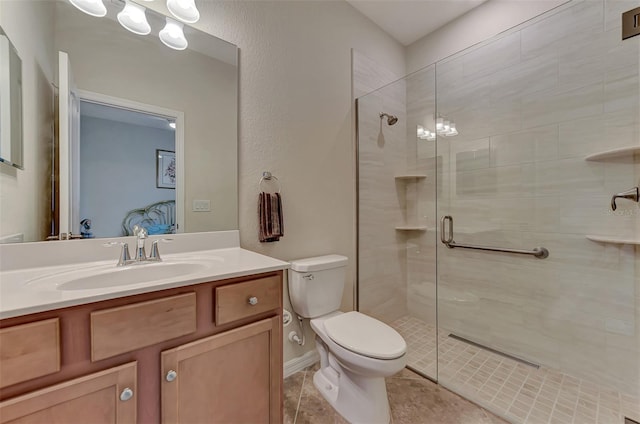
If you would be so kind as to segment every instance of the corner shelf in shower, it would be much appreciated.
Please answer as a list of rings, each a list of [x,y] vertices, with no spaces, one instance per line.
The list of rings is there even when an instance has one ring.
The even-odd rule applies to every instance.
[[[401,226],[397,226],[394,228],[398,231],[427,231],[427,226],[416,226],[408,225],[405,225]]]
[[[586,239],[596,242],[612,244],[640,245],[640,239],[636,239],[617,237],[608,236],[586,235]]]
[[[640,146],[629,146],[631,147],[626,147],[609,150],[589,155],[590,156],[585,157],[585,160],[590,161],[594,161],[612,159],[625,157],[630,156],[640,155]]]
[[[405,174],[401,175],[396,175],[395,178],[397,180],[415,180],[424,179],[428,176],[425,174]]]

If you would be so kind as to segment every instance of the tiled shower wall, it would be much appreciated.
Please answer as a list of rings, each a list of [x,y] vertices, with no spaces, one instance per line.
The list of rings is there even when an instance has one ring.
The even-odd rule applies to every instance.
[[[438,153],[443,167],[439,170],[438,215],[453,215],[456,242],[530,249],[541,245],[550,250],[549,258],[541,260],[531,257],[439,247],[438,324],[442,329],[574,376],[614,386],[622,392],[637,396],[640,391],[640,245],[600,243],[585,239],[588,234],[640,239],[640,209],[636,203],[621,200],[615,213],[608,207],[613,194],[640,184],[640,160],[631,156],[622,159],[594,162],[583,159],[590,154],[615,148],[640,145],[640,83],[639,79],[640,37],[622,42],[620,35],[620,13],[637,6],[637,1],[578,1],[436,65],[438,113],[457,122],[459,137],[438,139]]]
[[[436,67],[430,66],[406,78],[407,96],[407,140],[416,141],[412,148],[407,149],[407,162],[414,172],[426,175],[425,179],[417,181],[415,185],[406,188],[416,190],[414,196],[415,202],[412,206],[418,223],[427,227],[427,231],[423,232],[409,233],[406,245],[407,263],[407,306],[409,315],[430,324],[436,325],[436,234],[435,230],[438,219],[436,213],[436,185],[438,181],[436,177],[437,163],[436,142],[417,138],[417,126],[433,131],[435,127],[436,103],[435,81]],[[434,354],[432,360],[436,359]]]
[[[366,100],[358,103],[358,158],[359,236],[358,240],[359,270],[359,310],[387,322],[391,322],[407,313],[406,300],[406,254],[403,241],[404,235],[395,231],[395,224],[400,225],[406,217],[406,201],[404,193],[396,190],[395,175],[406,170],[407,143],[406,138],[406,85],[402,80],[366,96]],[[353,51],[353,76],[354,98],[359,97],[396,79],[397,78],[377,63],[358,52]],[[391,127],[378,116],[382,112],[397,116],[400,120]]]

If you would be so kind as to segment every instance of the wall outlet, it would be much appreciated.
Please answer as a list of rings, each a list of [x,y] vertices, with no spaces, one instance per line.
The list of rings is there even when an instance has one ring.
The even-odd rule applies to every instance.
[[[192,211],[195,212],[207,212],[211,211],[211,201],[209,200],[193,200],[193,204]]]

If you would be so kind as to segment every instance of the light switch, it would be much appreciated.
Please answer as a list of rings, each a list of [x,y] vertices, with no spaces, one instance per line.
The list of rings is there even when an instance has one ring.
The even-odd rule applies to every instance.
[[[193,200],[193,206],[192,211],[195,212],[207,212],[211,211],[211,201],[209,200]]]

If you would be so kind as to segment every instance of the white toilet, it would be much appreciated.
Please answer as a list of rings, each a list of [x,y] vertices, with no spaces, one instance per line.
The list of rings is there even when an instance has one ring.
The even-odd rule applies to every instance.
[[[328,255],[292,261],[288,276],[289,292],[294,311],[300,316],[310,319],[311,326],[316,334],[316,344],[321,360],[321,367],[314,375],[314,384],[335,410],[351,423],[357,424],[389,423],[390,417],[385,378],[399,372],[406,364],[406,344],[401,335],[384,323],[358,312],[339,312],[344,285],[348,258],[340,255]]]

